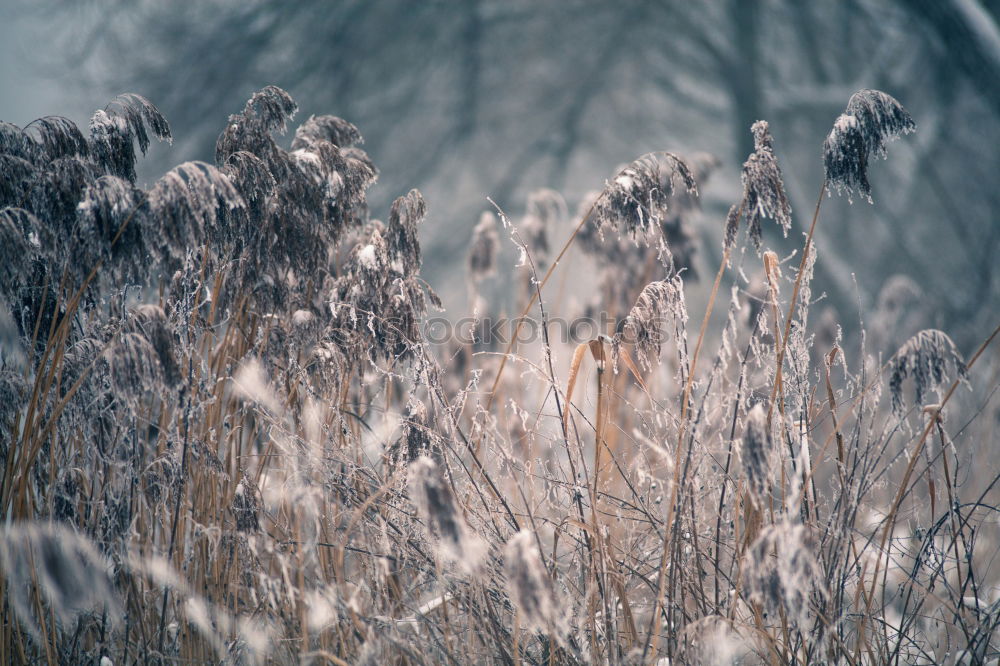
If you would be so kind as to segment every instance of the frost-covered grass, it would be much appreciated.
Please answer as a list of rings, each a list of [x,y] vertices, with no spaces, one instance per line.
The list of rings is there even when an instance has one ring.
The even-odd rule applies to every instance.
[[[754,123],[755,150],[743,167],[743,191],[724,222],[722,257],[705,313],[688,318],[698,188],[720,164],[710,156],[650,152],[618,171],[571,216],[560,194],[541,189],[514,222],[503,210],[484,212],[454,273],[467,285],[470,312],[485,321],[499,313],[482,286],[503,279],[521,311],[512,342],[482,335],[433,344],[422,325],[438,298],[422,278],[418,232],[428,207],[416,189],[397,199],[383,222],[370,218],[365,192],[378,176],[354,125],[333,116],[312,117],[299,125],[287,150],[276,142],[296,108],[287,92],[268,86],[227,120],[212,163],[182,163],[145,190],[135,184],[136,149],[171,137],[166,119],[144,98],[125,94],[94,115],[88,137],[63,118],[43,118],[24,129],[0,123],[0,414],[2,615],[0,661],[7,663],[783,663],[986,663],[1000,656],[1000,469],[995,461],[997,362],[990,331],[979,349],[958,350],[944,330],[922,329],[897,349],[888,348],[908,286],[897,284],[870,315],[874,335],[847,335],[814,295],[815,227],[857,224],[857,220],[820,220],[822,201],[831,189],[870,198],[867,167],[915,123],[895,99],[875,90],[855,94],[823,146],[826,175],[815,212],[793,218],[768,124]],[[559,283],[571,255],[595,267],[594,289],[576,306]],[[806,236],[801,252],[782,259],[767,244],[777,229]],[[562,339],[552,324],[585,318],[605,325],[582,339]],[[498,247],[509,240],[522,255],[513,272],[497,265]]]

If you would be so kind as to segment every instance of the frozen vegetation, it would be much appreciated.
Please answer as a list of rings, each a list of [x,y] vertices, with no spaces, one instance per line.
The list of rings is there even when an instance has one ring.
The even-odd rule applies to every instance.
[[[373,217],[366,196],[379,174],[355,125],[334,116],[310,116],[284,138],[297,107],[287,92],[269,85],[221,124],[213,163],[183,162],[146,187],[137,186],[136,162],[154,140],[172,140],[166,118],[143,96],[123,94],[95,113],[86,134],[66,118],[44,117],[23,128],[0,122],[0,615],[0,663],[385,663],[622,664],[992,663],[1000,656],[1000,469],[997,465],[997,329],[981,331],[979,346],[961,350],[945,330],[923,329],[897,348],[883,346],[920,291],[902,277],[886,287],[869,322],[841,321],[823,302],[814,269],[825,259],[816,229],[859,225],[873,195],[868,172],[915,123],[896,98],[874,89],[856,92],[813,152],[825,169],[815,209],[793,211],[783,180],[780,151],[765,120],[740,129],[750,138],[738,200],[715,223],[722,242],[705,312],[689,312],[687,296],[702,240],[690,228],[704,183],[725,167],[710,154],[653,152],[638,157],[574,202],[549,189],[532,192],[521,216],[494,205],[473,219],[467,252],[439,270],[468,294],[468,325],[432,339],[429,317],[457,324],[464,312],[441,313],[438,297],[422,275],[421,224],[435,204],[413,188]],[[583,302],[567,298],[560,280],[575,257],[594,263],[593,288]],[[863,200],[836,219],[823,219],[824,205],[839,193]],[[499,339],[490,325],[511,302],[517,315]],[[491,303],[489,283],[506,284],[504,304]],[[521,256],[513,268],[497,259],[506,244]],[[790,253],[775,250],[787,238],[800,246]]]

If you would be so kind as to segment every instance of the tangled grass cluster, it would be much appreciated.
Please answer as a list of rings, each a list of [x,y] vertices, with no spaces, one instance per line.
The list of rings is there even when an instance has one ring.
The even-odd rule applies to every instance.
[[[213,163],[183,163],[145,189],[136,183],[135,159],[171,131],[152,103],[126,94],[93,115],[88,137],[65,118],[42,118],[23,129],[0,122],[0,597],[0,663],[608,663],[612,664],[987,663],[1000,657],[999,469],[985,454],[996,440],[996,373],[985,369],[989,342],[965,357],[942,330],[921,330],[898,351],[868,348],[865,336],[846,343],[832,314],[810,320],[814,215],[797,269],[768,247],[764,218],[795,228],[768,124],[754,124],[755,150],[743,167],[744,190],[722,230],[723,257],[699,331],[689,331],[686,292],[693,277],[698,187],[720,163],[709,156],[654,153],[639,158],[581,203],[577,226],[557,253],[570,207],[556,191],[536,191],[519,222],[488,212],[475,224],[466,265],[476,316],[500,309],[480,295],[479,285],[504,274],[497,253],[507,234],[524,256],[515,294],[525,317],[611,312],[609,327],[575,349],[557,339],[427,343],[420,323],[438,299],[421,277],[420,225],[434,209],[416,189],[396,199],[383,222],[370,218],[365,192],[378,176],[355,125],[334,116],[312,116],[297,128],[287,150],[278,143],[297,107],[287,92],[272,86],[255,93],[222,129]],[[913,122],[896,100],[875,90],[855,94],[824,146],[828,186],[869,195],[868,161]],[[572,305],[548,284],[575,245],[593,265],[598,285],[590,302]],[[729,274],[729,302],[720,328],[712,328],[714,301]]]

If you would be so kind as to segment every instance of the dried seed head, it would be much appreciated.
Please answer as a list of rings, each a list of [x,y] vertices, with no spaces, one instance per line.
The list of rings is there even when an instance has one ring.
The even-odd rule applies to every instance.
[[[432,436],[432,422],[428,417],[426,405],[419,400],[411,399],[407,406],[407,414],[402,420],[403,434],[391,449],[392,458],[403,464],[409,464],[423,456],[437,458],[441,453],[440,446],[434,444]]]
[[[145,153],[151,143],[146,128],[159,140],[171,141],[172,137],[168,123],[157,108],[148,100],[142,96],[134,93],[124,93],[113,99],[105,110],[110,114],[124,118],[128,125],[131,135],[138,144],[141,152]]]
[[[277,131],[283,134],[286,130],[286,121],[294,116],[298,107],[289,94],[277,86],[269,85],[254,93],[246,103],[243,113],[244,117],[251,117],[267,131]]]
[[[98,176],[91,161],[77,156],[70,156],[56,159],[45,166],[31,186],[28,208],[40,219],[45,221],[56,239],[64,242],[73,239],[73,231],[76,221],[76,208],[83,195],[85,188]],[[60,262],[72,253],[68,248],[59,248],[57,252]]]
[[[0,372],[0,461],[6,461],[8,453],[9,442],[16,439],[13,427],[16,414],[27,404],[30,388],[25,380],[23,372],[12,369],[2,368]]]
[[[852,95],[843,114],[837,118],[831,131],[824,143],[823,152],[826,180],[840,193],[846,191],[849,199],[855,191],[871,203],[871,191],[868,176],[868,166],[872,155],[886,158],[886,144],[900,135],[915,131],[916,126],[909,114],[896,99],[881,91],[866,89]]]
[[[417,226],[423,219],[426,214],[426,204],[420,192],[413,188],[404,196],[398,198],[393,202],[390,212],[387,228],[387,244],[390,256],[393,262],[399,261],[403,273],[407,275],[414,275],[418,273],[421,265],[421,256],[419,243],[417,237]]]
[[[639,158],[620,171],[613,181],[609,182],[595,205],[595,218],[598,225],[606,225],[615,230],[623,229],[633,236],[638,233],[645,234],[656,229],[669,208],[671,197],[678,191],[697,195],[697,184],[691,171],[684,161],[672,153],[649,153]]]
[[[877,299],[876,309],[880,314],[891,317],[897,316],[903,313],[904,309],[918,303],[924,294],[920,286],[912,279],[905,275],[897,274],[889,277],[880,290]]]
[[[8,122],[0,121],[0,155],[10,155],[31,162],[35,160],[38,151],[38,147],[34,140],[20,128]]]
[[[112,259],[113,277],[139,283],[148,276],[148,253],[142,228],[140,208],[145,204],[145,195],[130,182],[113,175],[106,175],[99,178],[85,189],[76,210],[77,215],[76,245],[80,254],[77,262],[92,266],[99,258]]]
[[[22,206],[31,183],[35,177],[37,170],[34,164],[27,160],[16,155],[0,153],[0,206]]]
[[[740,213],[740,209],[738,205],[734,205],[730,207],[727,215],[724,236],[724,248],[728,250],[735,246],[736,241],[739,229]]]
[[[508,541],[504,550],[504,572],[507,584],[508,595],[520,613],[520,619],[530,630],[553,634],[560,623],[560,610],[557,605],[552,581],[542,561],[536,542],[535,535],[527,530],[521,530]]]
[[[755,150],[743,165],[742,180],[744,187],[744,198],[743,205],[744,215],[748,222],[748,234],[759,252],[762,245],[761,219],[765,216],[776,221],[782,228],[786,237],[791,225],[791,206],[784,190],[781,172],[773,148],[773,140],[766,121],[758,120],[751,128],[755,143]]]
[[[135,143],[141,151],[145,155],[150,143],[147,127],[159,140],[172,140],[167,122],[155,106],[142,96],[130,93],[117,96],[104,110],[96,111],[90,122],[90,150],[92,158],[104,173],[115,175],[130,182],[135,182]]]
[[[17,287],[30,286],[32,263],[40,251],[39,232],[42,226],[36,217],[25,209],[8,207],[0,210],[0,294],[8,295],[14,294]]]
[[[499,245],[499,238],[496,228],[497,221],[496,216],[491,212],[487,211],[482,213],[479,222],[474,229],[467,260],[470,277],[475,283],[495,274],[496,270],[496,258]]]
[[[426,456],[422,456],[409,465],[409,488],[410,496],[427,531],[428,537],[437,547],[439,557],[455,563],[467,573],[475,573],[486,550],[486,543],[466,525],[459,507],[446,480],[433,460]]]
[[[163,387],[163,372],[156,350],[143,334],[137,333],[126,333],[104,353],[110,367],[112,383],[118,398],[127,404],[137,405],[147,391],[156,392]]]
[[[905,409],[905,404],[902,384],[907,377],[913,377],[915,405],[923,405],[929,392],[933,391],[939,393],[949,374],[965,381],[968,375],[965,363],[949,336],[941,331],[933,329],[925,329],[910,338],[895,354],[892,361],[890,375],[890,388],[893,410],[898,415],[902,415]]]
[[[747,416],[740,452],[748,492],[758,508],[764,507],[775,479],[775,471],[779,463],[778,452],[775,448],[767,421],[767,416],[762,404],[758,403],[751,410]]]
[[[181,382],[181,370],[175,358],[173,350],[176,338],[171,329],[164,310],[157,305],[145,304],[139,306],[132,311],[128,325],[129,331],[142,334],[152,346],[160,363],[166,387],[176,387]]]
[[[297,128],[291,147],[294,150],[306,147],[311,143],[317,141],[326,141],[340,148],[346,148],[363,142],[363,139],[357,127],[344,119],[330,115],[317,116],[313,115]]]
[[[248,212],[251,219],[258,219],[263,217],[266,203],[273,194],[276,188],[276,181],[264,162],[254,154],[247,151],[237,151],[228,156],[222,169],[229,177],[236,188],[242,195],[248,207]]]
[[[25,127],[25,133],[32,137],[37,146],[40,159],[50,162],[60,158],[74,156],[86,157],[89,153],[87,141],[74,122],[64,117],[58,116],[47,116],[35,120]]]
[[[264,161],[273,175],[279,182],[285,179],[289,170],[287,154],[278,147],[271,136],[271,132],[278,131],[282,133],[286,130],[286,123],[295,113],[297,106],[286,92],[274,86],[268,86],[252,95],[241,113],[230,116],[226,127],[217,139],[216,146],[216,164],[224,165],[233,153],[243,150],[252,153]]]
[[[37,588],[48,607],[61,623],[63,629],[68,632],[81,614],[92,611],[107,611],[106,617],[113,623],[119,615],[120,604],[109,575],[109,564],[88,539],[65,526],[53,523],[31,522],[16,522],[0,527],[0,570],[5,575],[8,597],[17,617],[33,636],[39,637],[39,623],[35,613],[33,582],[37,582]]]
[[[245,208],[245,202],[225,173],[210,164],[199,162],[186,162],[169,171],[155,183],[148,193],[149,213],[148,225],[157,224],[158,228],[147,228],[147,238],[158,237],[162,238],[159,250],[162,257],[182,258],[189,247],[200,243],[207,231],[214,237],[224,236],[219,230],[234,212]]]
[[[555,190],[544,188],[529,193],[525,216],[519,227],[519,231],[538,265],[542,266],[546,264],[550,249],[548,239],[548,231],[562,221],[568,214],[565,199]]]
[[[102,352],[104,345],[100,339],[93,337],[88,337],[80,340],[67,349],[62,365],[63,375],[63,381],[70,385],[76,382],[82,374],[98,357]]]
[[[715,666],[743,664],[752,652],[752,648],[748,643],[747,639],[739,630],[736,624],[726,618],[716,615],[708,615],[685,626],[680,644],[679,662],[693,666]]]
[[[687,314],[683,293],[682,284],[678,276],[673,279],[651,282],[641,292],[634,306],[625,320],[613,343],[615,350],[623,341],[634,344],[641,364],[647,370],[651,369],[653,361],[659,362],[661,348],[663,341],[663,327],[670,320],[686,322]]]
[[[815,554],[818,547],[805,525],[784,521],[764,527],[744,557],[743,569],[746,580],[746,590],[751,599],[762,606],[766,612],[774,616],[780,611],[803,631],[807,629],[810,616],[811,599],[825,597],[821,567]]]
[[[373,360],[409,357],[420,340],[419,322],[426,310],[425,292],[416,276],[406,276],[400,272],[402,261],[390,251],[390,243],[382,240],[382,235],[377,227],[372,230],[369,243],[356,246],[343,274],[333,282],[329,302],[332,319],[329,332],[338,341],[345,353],[352,355],[366,354]],[[439,305],[436,295],[428,289],[427,293],[432,302]],[[403,224],[399,223],[395,226],[398,234]]]

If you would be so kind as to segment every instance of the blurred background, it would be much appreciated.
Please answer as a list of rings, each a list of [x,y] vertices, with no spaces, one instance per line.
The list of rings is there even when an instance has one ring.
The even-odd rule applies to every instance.
[[[141,165],[140,181],[151,182],[171,166],[191,158],[213,162],[215,136],[255,90],[272,83],[286,89],[299,104],[298,122],[315,113],[340,115],[358,126],[382,175],[370,194],[372,217],[385,219],[392,199],[415,186],[426,196],[430,214],[422,227],[425,278],[443,294],[451,316],[467,311],[464,258],[475,224],[492,199],[517,222],[532,190],[546,186],[564,194],[571,214],[550,232],[550,243],[559,247],[572,228],[574,212],[587,192],[600,189],[622,164],[650,151],[711,152],[721,163],[702,191],[702,211],[689,222],[698,248],[691,267],[703,277],[715,274],[725,211],[740,195],[739,169],[753,147],[749,126],[757,119],[769,120],[796,220],[787,240],[772,226],[765,229],[765,241],[785,256],[800,248],[822,180],[821,145],[834,120],[858,88],[879,88],[896,97],[914,117],[919,131],[889,146],[889,160],[871,166],[874,204],[835,196],[825,203],[817,235],[819,255],[813,288],[849,332],[863,319],[885,353],[919,328],[934,326],[949,332],[966,354],[991,330],[1000,311],[1000,221],[996,213],[1000,199],[1000,0],[844,0],[818,3],[792,0],[664,1],[552,0],[339,0],[223,0],[183,3],[111,0],[70,2],[6,2],[0,10],[0,118],[22,126],[41,115],[67,115],[85,129],[90,114],[119,92],[137,92],[152,100],[170,121],[174,144],[154,146]],[[571,281],[589,273],[586,258],[574,253],[563,267]],[[485,288],[502,308],[509,287],[501,277]],[[505,238],[500,276],[517,261]],[[695,313],[708,285],[703,278],[689,298]]]

